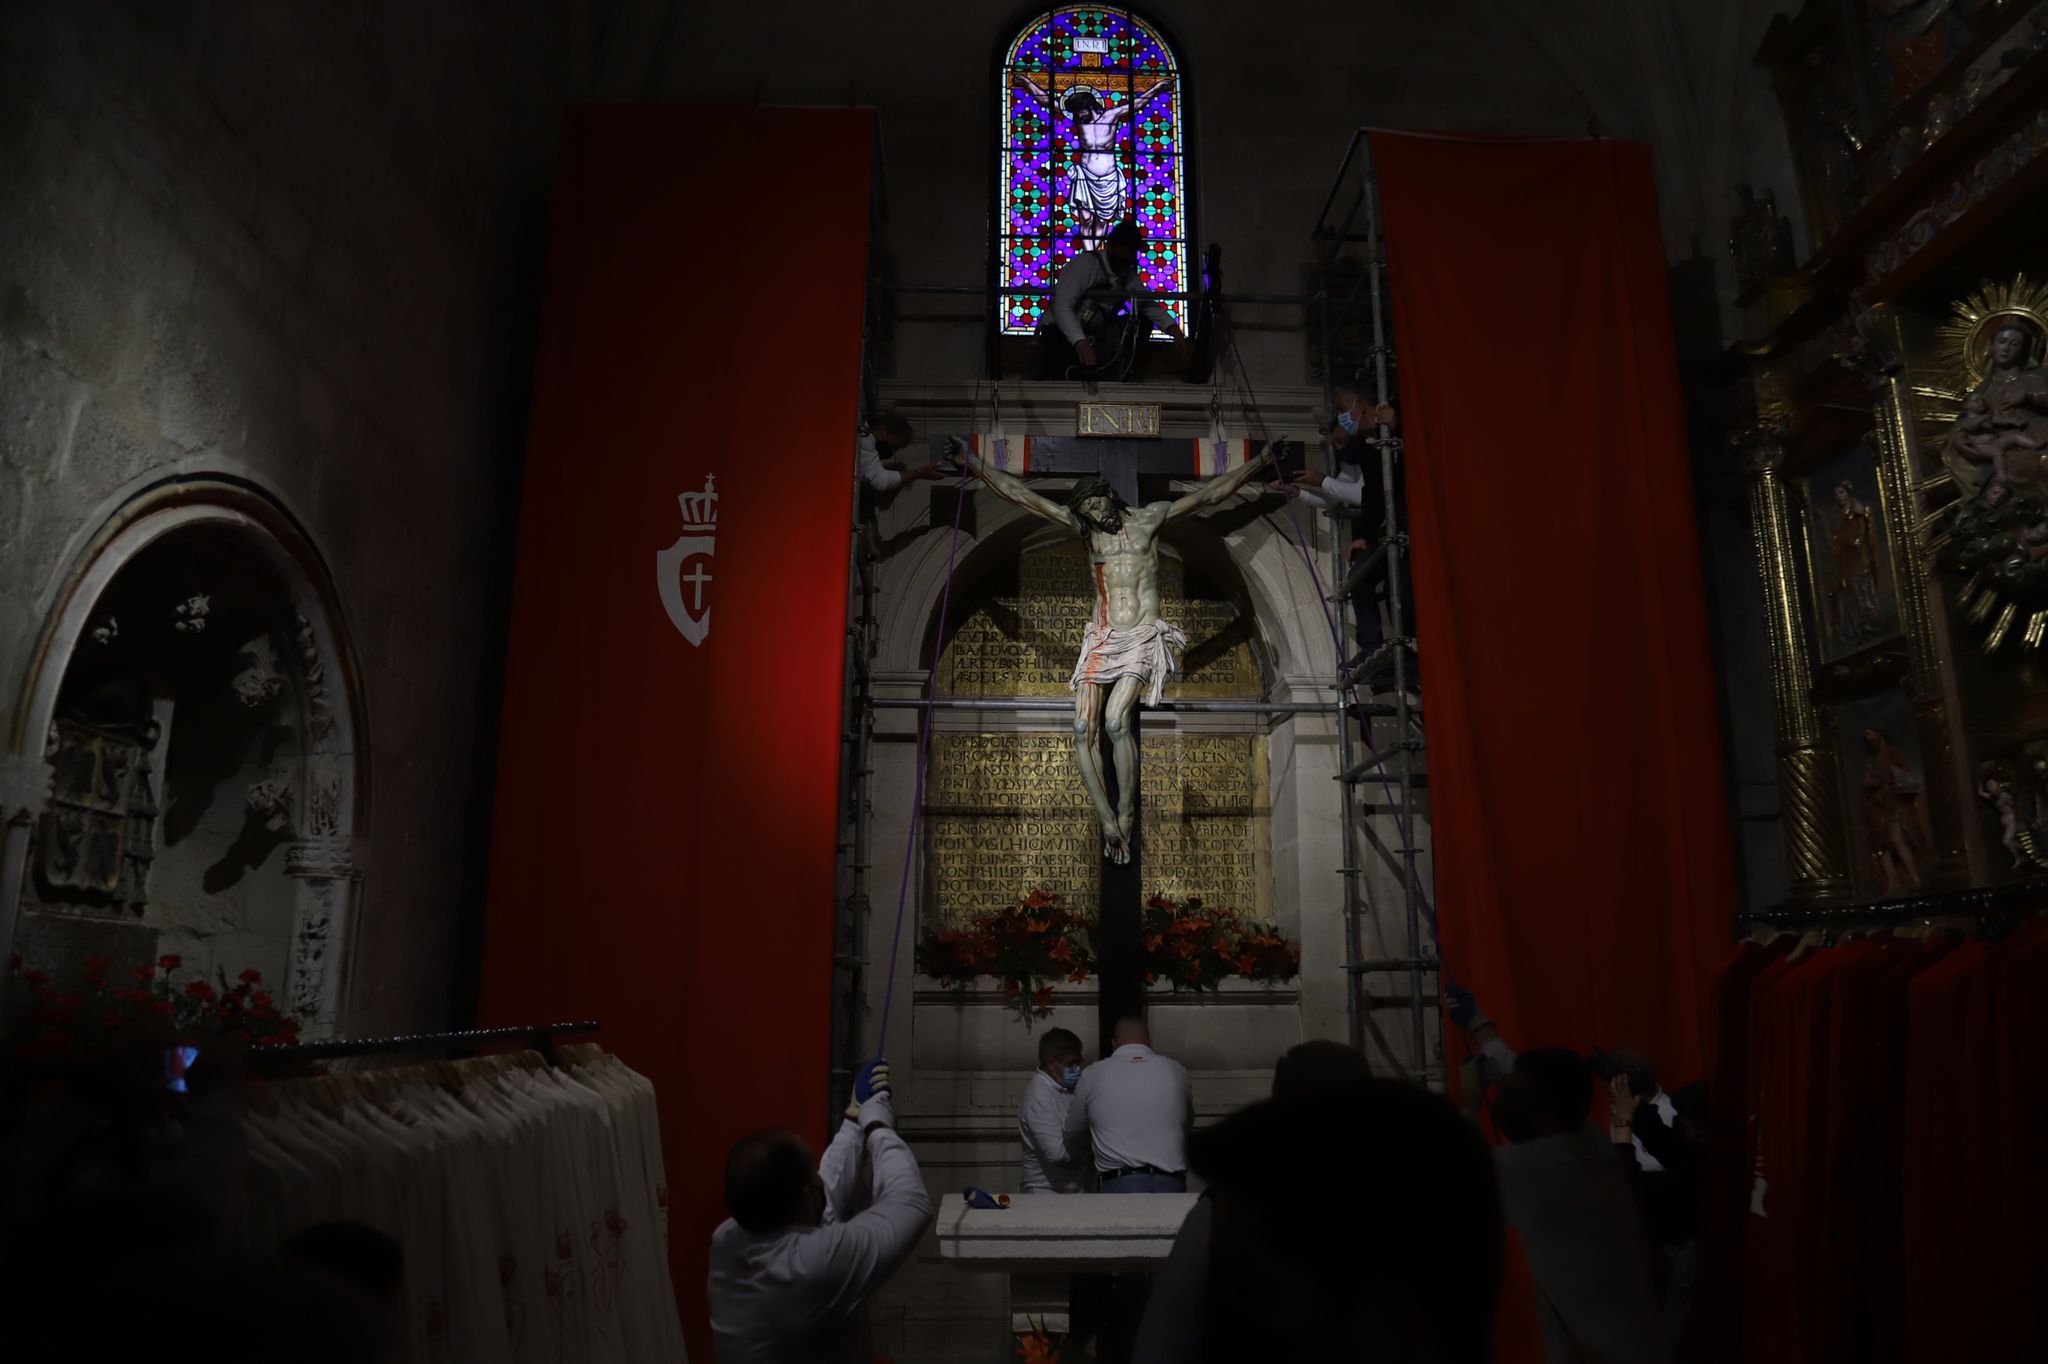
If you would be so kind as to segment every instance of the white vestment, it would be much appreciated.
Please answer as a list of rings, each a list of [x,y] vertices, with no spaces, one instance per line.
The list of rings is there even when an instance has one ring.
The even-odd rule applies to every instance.
[[[1186,636],[1179,627],[1159,620],[1128,627],[1107,626],[1091,620],[1086,627],[1081,651],[1069,685],[1076,691],[1084,683],[1107,684],[1124,677],[1138,677],[1147,684],[1147,705],[1160,705],[1165,678],[1177,668],[1179,655],[1187,646]]]

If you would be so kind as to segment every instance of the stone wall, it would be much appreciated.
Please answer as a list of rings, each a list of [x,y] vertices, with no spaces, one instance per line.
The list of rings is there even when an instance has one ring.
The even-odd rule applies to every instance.
[[[331,570],[362,677],[369,796],[363,920],[351,1030],[430,1026],[463,1016],[473,976],[511,540],[558,108],[587,79],[593,6],[525,1],[495,5],[93,4],[24,0],[0,11],[0,712],[12,721],[32,672],[31,650],[62,582],[109,513],[138,490],[176,474],[221,473],[260,484],[302,522]]]

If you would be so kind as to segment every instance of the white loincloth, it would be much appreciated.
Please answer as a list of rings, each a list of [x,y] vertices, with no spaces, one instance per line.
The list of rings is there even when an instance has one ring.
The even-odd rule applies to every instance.
[[[1125,215],[1128,181],[1120,162],[1105,171],[1095,172],[1077,161],[1070,164],[1067,171],[1070,181],[1069,203],[1076,212],[1093,215],[1099,222],[1112,223]]]
[[[1137,677],[1148,683],[1147,705],[1160,705],[1165,678],[1177,669],[1179,655],[1187,646],[1186,636],[1179,627],[1159,620],[1122,629],[1090,621],[1086,626],[1082,647],[1069,687],[1076,690],[1084,683],[1107,684],[1124,677]]]

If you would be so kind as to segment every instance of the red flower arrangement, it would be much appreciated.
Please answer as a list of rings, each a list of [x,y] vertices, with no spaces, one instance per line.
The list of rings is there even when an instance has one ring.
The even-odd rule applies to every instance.
[[[1065,906],[1060,896],[1035,888],[1012,905],[978,917],[965,927],[926,932],[916,951],[916,965],[922,973],[937,980],[943,988],[966,991],[978,977],[993,976],[1000,981],[1003,994],[1025,1022],[1050,1014],[1054,981],[1085,981],[1094,964],[1087,924]]]
[[[1300,949],[1269,922],[1246,919],[1232,910],[1206,907],[1196,896],[1180,903],[1159,894],[1149,898],[1141,914],[1141,953],[1147,985],[1163,980],[1175,990],[1214,990],[1224,978],[1240,978],[1270,983],[1292,979],[1299,973]]]
[[[1037,888],[1002,911],[981,915],[965,927],[926,932],[916,952],[917,968],[945,988],[964,992],[980,977],[996,977],[1006,998],[1025,1022],[1050,1014],[1054,981],[1084,982],[1095,969],[1091,926],[1065,907],[1060,897]],[[1163,981],[1176,990],[1214,990],[1224,978],[1238,978],[1270,983],[1293,979],[1299,974],[1300,948],[1270,922],[1248,919],[1231,910],[1207,908],[1198,897],[1181,903],[1156,894],[1146,903],[1141,920],[1141,956],[1147,985]]]
[[[166,953],[155,966],[137,965],[123,979],[135,984],[114,984],[106,980],[110,964],[104,957],[87,957],[79,990],[61,993],[51,987],[48,972],[22,968],[17,956],[11,966],[17,983],[6,992],[11,1016],[8,1035],[20,1039],[17,1052],[24,1060],[48,1059],[175,1043],[204,1047],[208,1042],[235,1034],[256,1047],[296,1041],[300,1025],[296,1018],[277,1009],[271,996],[257,989],[262,977],[254,968],[243,971],[232,988],[222,973],[218,984],[197,978],[179,984],[171,976],[182,967],[181,956]]]

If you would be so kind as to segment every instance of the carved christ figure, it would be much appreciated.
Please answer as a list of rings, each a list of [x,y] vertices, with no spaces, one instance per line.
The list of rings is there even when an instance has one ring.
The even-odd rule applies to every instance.
[[[1089,478],[1076,485],[1063,505],[1032,491],[1022,480],[963,452],[966,465],[1001,498],[1079,535],[1086,549],[1093,579],[1095,605],[1070,684],[1075,691],[1074,752],[1081,779],[1095,806],[1104,836],[1104,857],[1119,864],[1129,862],[1136,791],[1136,707],[1141,696],[1156,705],[1187,641],[1182,630],[1160,618],[1158,534],[1167,521],[1224,503],[1266,466],[1266,454],[1176,500],[1127,509],[1106,479]],[[1105,727],[1111,740],[1119,798],[1112,808],[1101,768],[1099,738]]]

